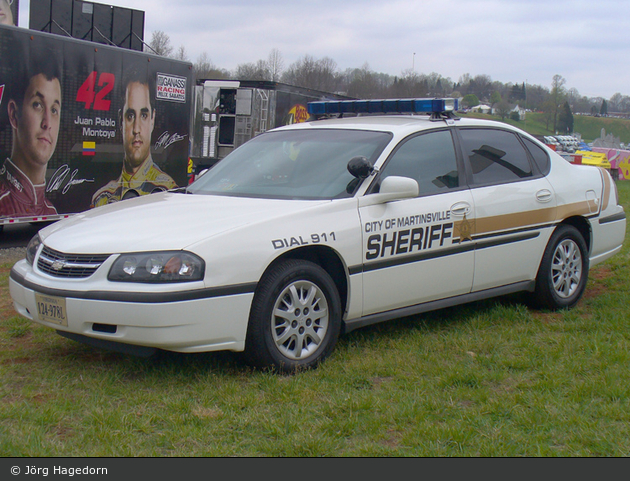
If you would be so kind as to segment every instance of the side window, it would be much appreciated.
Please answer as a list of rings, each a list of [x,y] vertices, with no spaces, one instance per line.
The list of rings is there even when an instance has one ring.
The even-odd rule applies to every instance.
[[[530,140],[526,138],[523,138],[525,144],[532,156],[538,168],[543,175],[547,175],[550,170],[550,159],[547,153],[541,147]]]
[[[419,135],[403,141],[386,164],[381,174],[382,179],[391,176],[400,176],[413,178],[418,181],[420,195],[434,194],[459,186],[459,178],[456,158],[452,136],[450,131],[438,131]]]
[[[464,156],[471,168],[473,185],[484,185],[516,181],[533,176],[531,165],[525,149],[515,134],[506,131],[491,129],[461,129],[460,134],[463,142]]]

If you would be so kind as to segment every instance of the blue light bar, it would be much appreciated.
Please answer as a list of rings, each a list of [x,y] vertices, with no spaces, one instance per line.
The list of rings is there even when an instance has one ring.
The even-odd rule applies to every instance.
[[[451,98],[436,99],[428,98],[420,98],[416,99],[393,99],[371,100],[339,100],[311,102],[307,104],[308,113],[312,115],[327,115],[349,113],[357,114],[372,113],[431,113],[436,114],[453,112],[458,109],[458,100]]]

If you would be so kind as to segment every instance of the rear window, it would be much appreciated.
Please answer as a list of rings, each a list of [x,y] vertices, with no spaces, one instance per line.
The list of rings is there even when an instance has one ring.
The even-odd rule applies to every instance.
[[[535,163],[540,171],[543,175],[547,175],[550,171],[550,159],[546,151],[541,147],[527,138],[523,138],[525,144],[533,158]]]
[[[533,173],[527,152],[515,133],[496,129],[461,129],[460,134],[463,142],[464,152],[464,158],[469,164],[472,174],[472,184],[477,185],[488,185],[516,181],[532,177]]]

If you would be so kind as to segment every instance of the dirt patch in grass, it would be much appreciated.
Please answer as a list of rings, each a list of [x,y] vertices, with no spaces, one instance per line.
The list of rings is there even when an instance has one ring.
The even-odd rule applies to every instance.
[[[34,351],[36,348],[33,338],[32,333],[29,332],[19,336],[15,337],[10,337],[5,334],[10,329],[6,326],[0,325],[0,329],[3,333],[0,339],[4,336],[3,343],[3,349],[10,351],[14,351],[19,350],[23,352],[27,352]]]
[[[73,429],[69,427],[67,427],[63,425],[57,425],[55,428],[55,434],[58,439],[58,440],[63,441],[69,440],[75,436],[75,433]]]
[[[371,379],[373,389],[377,389],[382,388],[384,384],[388,384],[394,379],[390,376],[387,377],[375,377]]]
[[[609,278],[614,275],[610,266],[606,265],[601,265],[591,270],[589,274],[590,279],[597,280],[601,280]]]
[[[225,415],[220,409],[216,408],[211,408],[200,406],[196,406],[192,411],[193,415],[199,418],[206,419],[216,419],[220,418]]]
[[[607,291],[607,287],[603,281],[614,276],[614,274],[609,266],[605,265],[603,266],[599,266],[589,272],[589,284],[583,295],[583,299],[592,299],[601,295]]]
[[[532,316],[538,320],[545,324],[554,324],[562,321],[563,315],[561,312],[549,312],[531,311]]]
[[[387,437],[379,442],[383,445],[389,448],[395,449],[399,447],[401,443],[402,434],[396,430],[390,428],[387,431]]]
[[[26,364],[34,362],[34,358],[24,357],[18,357],[4,360],[0,360],[0,364],[5,365]]]
[[[13,307],[13,302],[9,293],[8,283],[0,288],[0,321],[1,321],[16,315],[16,312]],[[10,271],[10,267],[0,266],[0,278],[3,279],[8,278]]]

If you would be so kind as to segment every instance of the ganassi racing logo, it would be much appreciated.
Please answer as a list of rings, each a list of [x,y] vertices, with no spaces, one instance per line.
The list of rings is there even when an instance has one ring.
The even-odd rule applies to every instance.
[[[157,99],[181,102],[186,102],[186,93],[187,79],[183,77],[159,73],[157,75]]]
[[[5,86],[4,85],[0,85],[0,105],[2,102],[4,88]]]

